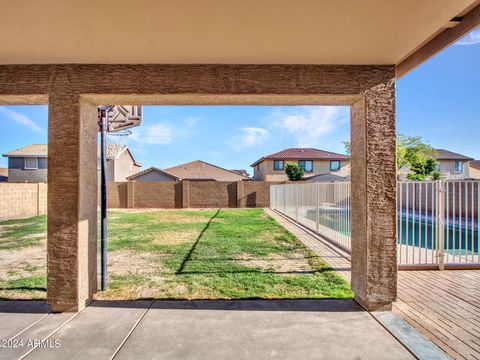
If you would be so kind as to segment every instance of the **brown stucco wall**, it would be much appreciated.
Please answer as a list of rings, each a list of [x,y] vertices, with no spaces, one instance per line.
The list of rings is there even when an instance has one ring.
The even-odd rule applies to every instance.
[[[364,98],[351,107],[351,152],[352,216],[352,277],[351,284],[355,294],[355,299],[364,307],[369,310],[388,309],[396,297],[397,282],[396,205],[396,134],[395,111],[395,82],[393,78],[367,91]]]
[[[395,229],[395,202],[395,167],[390,167],[395,161],[395,142],[394,65],[134,65],[130,64],[92,65],[81,64],[53,65],[0,65],[0,104],[49,104],[48,281],[47,299],[55,311],[78,310],[91,300],[97,285],[96,272],[97,213],[96,144],[98,127],[96,105],[109,103],[138,104],[216,104],[351,105],[364,100],[367,121],[357,122],[355,133],[364,135],[363,146],[356,146],[352,137],[352,167],[355,149],[359,150],[358,159],[369,159],[360,164],[367,174],[366,183],[352,178],[353,193],[365,194],[366,204],[358,204],[354,224],[360,219],[352,243],[361,242],[352,259],[352,282],[358,300],[371,309],[377,300],[387,305],[396,296],[396,249],[391,249],[396,240],[392,234]],[[368,220],[368,227],[362,226],[362,217]]]

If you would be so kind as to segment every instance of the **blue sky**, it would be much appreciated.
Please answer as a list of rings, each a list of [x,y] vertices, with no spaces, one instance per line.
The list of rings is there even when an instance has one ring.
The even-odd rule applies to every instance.
[[[312,147],[338,152],[344,151],[341,141],[349,139],[349,110],[345,107],[281,107],[259,106],[148,106],[144,108],[144,121],[141,127],[132,130],[128,143],[135,157],[147,167],[152,166],[163,168],[190,161],[200,159],[228,168],[252,170],[249,165],[263,155],[289,147],[299,146]],[[420,135],[434,147],[443,148],[480,159],[480,28],[397,81],[397,125],[400,132],[409,135]],[[0,106],[0,150],[2,154],[26,144],[47,142],[47,106]],[[1,168],[8,164],[3,157],[0,161]]]

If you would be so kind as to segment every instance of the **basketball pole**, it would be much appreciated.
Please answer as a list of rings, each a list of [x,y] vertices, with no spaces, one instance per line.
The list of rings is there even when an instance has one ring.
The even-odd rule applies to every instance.
[[[99,109],[99,114],[100,120],[99,120],[101,143],[101,290],[105,291],[107,287],[107,200],[106,177],[106,165],[107,161],[106,156],[106,135],[108,128],[108,114],[112,107],[110,106],[101,106]]]

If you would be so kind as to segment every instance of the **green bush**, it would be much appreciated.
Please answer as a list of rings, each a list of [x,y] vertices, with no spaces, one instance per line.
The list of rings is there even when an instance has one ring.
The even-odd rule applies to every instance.
[[[287,175],[289,180],[292,181],[298,181],[302,179],[304,175],[304,170],[298,164],[294,163],[286,163],[285,168],[285,172]]]

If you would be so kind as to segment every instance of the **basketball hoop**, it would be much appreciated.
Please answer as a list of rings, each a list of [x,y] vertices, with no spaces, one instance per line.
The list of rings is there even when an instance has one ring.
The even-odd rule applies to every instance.
[[[121,146],[125,146],[128,139],[128,137],[133,133],[129,130],[118,130],[120,131],[112,132],[107,132],[106,137],[107,147],[108,145]]]
[[[125,146],[128,137],[131,133],[130,128],[141,125],[142,119],[142,110],[141,106],[106,105],[108,106],[98,106],[99,127],[101,143],[101,236],[101,290],[106,290],[107,286],[107,204],[106,167],[107,161],[106,157],[107,149],[107,144],[119,146]]]

